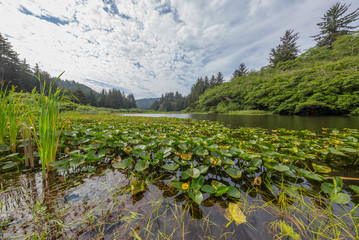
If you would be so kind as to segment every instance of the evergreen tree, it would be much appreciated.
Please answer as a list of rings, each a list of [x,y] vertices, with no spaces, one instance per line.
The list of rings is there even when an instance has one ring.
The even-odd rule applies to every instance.
[[[284,36],[280,38],[281,44],[277,45],[277,47],[276,48],[272,48],[271,51],[269,61],[271,66],[276,67],[276,66],[279,62],[283,62],[297,58],[299,50],[296,42],[299,38],[299,33],[293,33],[294,30],[290,29],[291,30],[286,30]]]
[[[0,83],[8,84],[11,83],[11,85],[20,86],[20,89],[16,89],[21,91],[21,82],[19,82],[19,71],[20,61],[18,57],[18,54],[13,50],[11,45],[7,40],[7,39],[0,34]]]
[[[320,19],[324,20],[316,25],[320,27],[320,33],[312,37],[317,41],[317,47],[327,46],[331,48],[333,43],[339,36],[348,34],[352,33],[355,28],[358,28],[358,26],[351,26],[349,25],[359,19],[359,8],[352,12],[346,15],[344,15],[347,11],[351,5],[351,4],[348,5],[337,2],[323,15],[325,16]]]
[[[245,64],[243,63],[241,63],[238,68],[238,69],[235,70],[233,74],[232,79],[238,77],[240,77],[247,74],[248,72],[248,70]]]
[[[221,72],[218,72],[216,80],[216,86],[218,86],[222,84],[223,84],[224,80],[223,75]]]

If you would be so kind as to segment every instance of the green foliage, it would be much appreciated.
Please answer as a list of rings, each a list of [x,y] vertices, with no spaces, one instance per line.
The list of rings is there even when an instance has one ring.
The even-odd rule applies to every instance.
[[[331,50],[325,47],[319,47],[310,49],[296,59],[280,63],[274,68],[263,68],[257,72],[251,72],[244,76],[239,77],[214,88],[208,90],[200,96],[198,101],[193,107],[194,111],[200,112],[209,111],[216,113],[240,110],[266,110],[281,114],[321,115],[324,114],[347,114],[358,115],[359,99],[359,74],[357,70],[359,66],[359,37],[357,37],[358,33],[342,36],[333,44],[333,49]]]

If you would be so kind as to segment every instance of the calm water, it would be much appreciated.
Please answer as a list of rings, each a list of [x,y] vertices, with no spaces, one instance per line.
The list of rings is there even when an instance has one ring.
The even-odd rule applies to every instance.
[[[246,116],[234,115],[218,115],[196,114],[125,114],[125,116],[136,116],[159,117],[191,118],[202,120],[220,121],[226,126],[231,128],[246,127],[258,127],[268,129],[272,129],[283,128],[295,130],[302,130],[307,129],[316,132],[321,132],[323,128],[335,128],[339,130],[346,128],[350,128],[359,129],[359,117],[333,116],[291,116],[269,115],[250,115]]]

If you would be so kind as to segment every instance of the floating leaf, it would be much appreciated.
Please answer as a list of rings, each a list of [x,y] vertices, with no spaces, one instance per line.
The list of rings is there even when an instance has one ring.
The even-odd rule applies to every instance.
[[[224,184],[218,181],[214,180],[212,180],[211,183],[212,187],[216,190],[220,187],[222,186],[226,186]]]
[[[7,158],[11,158],[16,156],[20,154],[18,153],[14,153],[10,154],[4,157]]]
[[[235,168],[227,168],[226,171],[227,174],[233,178],[237,179],[241,177],[242,173],[243,172],[239,169]]]
[[[49,163],[49,166],[54,167],[60,166],[65,164],[68,163],[69,160],[68,159],[66,160],[57,161]]]
[[[329,147],[328,149],[330,153],[341,156],[345,156],[346,155],[342,152],[334,148]]]
[[[192,189],[195,191],[200,189],[204,183],[204,177],[202,176],[197,177],[199,178],[194,178],[192,179],[191,188]]]
[[[111,167],[123,169],[127,168],[132,162],[134,160],[131,158],[127,158],[122,160],[119,162],[117,162],[111,165],[113,166]]]
[[[202,200],[203,202],[203,194],[199,191],[194,191],[196,192],[191,193],[193,192],[189,192],[189,195],[193,201],[197,203],[198,205],[201,204]]]
[[[339,193],[335,195],[334,194],[331,198],[331,200],[333,203],[342,204],[346,204],[350,202],[350,196],[348,194],[344,193]]]
[[[216,191],[215,195],[216,197],[221,196],[228,191],[229,187],[227,186],[221,186],[217,188]]]
[[[243,223],[247,222],[246,217],[243,213],[240,207],[239,203],[235,203],[229,202],[229,205],[227,209],[225,215],[226,219],[230,221],[227,225],[226,227],[228,227],[231,222],[234,221],[235,221],[236,225],[239,225]]]
[[[135,195],[145,190],[145,186],[144,181],[138,181],[137,179],[133,181],[130,185],[131,191],[133,195]]]
[[[306,170],[302,169],[297,169],[297,172],[301,175],[309,179],[317,181],[321,181],[326,180],[326,178],[320,175],[313,173],[310,172]]]
[[[166,164],[161,167],[164,168],[166,170],[170,171],[174,171],[178,169],[179,168],[179,164],[175,163],[168,163],[170,164]]]
[[[198,169],[194,168],[192,169],[187,169],[186,172],[187,175],[193,178],[196,178],[200,176],[200,171]]]
[[[187,161],[189,161],[192,157],[192,153],[189,153],[185,154],[187,153],[184,153],[180,154],[181,159]]]
[[[145,145],[138,145],[134,147],[133,150],[142,150],[142,151],[147,149],[147,146]]]
[[[148,161],[146,160],[142,160],[138,162],[137,162],[135,166],[135,170],[140,172],[143,171],[149,167]]]
[[[150,154],[149,156],[148,152],[142,151],[138,152],[137,151],[137,155],[143,159],[146,160],[150,160]]]
[[[214,194],[216,191],[212,186],[208,185],[203,185],[201,189],[203,192],[208,192],[206,193]]]
[[[334,185],[330,183],[324,182],[326,183],[322,183],[321,186],[321,190],[325,193],[329,194],[329,195],[333,193],[334,193]],[[339,188],[336,189],[338,193],[340,190]]]
[[[312,165],[315,171],[321,173],[327,173],[331,172],[331,168],[327,166],[321,165],[319,165],[312,163]]]
[[[17,164],[17,162],[14,162],[10,161],[12,162],[8,162],[1,168],[5,170],[5,169],[9,169],[15,167]]]
[[[278,163],[278,164],[273,165],[272,168],[280,172],[284,172],[290,170],[290,168],[288,166],[281,164]]]
[[[228,196],[235,198],[240,198],[240,191],[236,188],[232,186],[229,186],[227,192],[226,192]]]
[[[202,174],[206,173],[209,167],[210,166],[205,165],[201,165],[197,167],[196,167],[200,172]]]
[[[359,194],[359,187],[354,185],[349,185],[349,189],[350,187],[355,193]]]
[[[185,180],[189,178],[190,176],[185,172],[187,171],[183,172],[182,171],[181,178]]]
[[[8,145],[4,144],[0,144],[0,152],[3,152],[10,151],[10,147]]]
[[[262,160],[258,158],[254,159],[252,159],[250,163],[250,167],[255,168],[260,167],[258,166],[262,165]]]

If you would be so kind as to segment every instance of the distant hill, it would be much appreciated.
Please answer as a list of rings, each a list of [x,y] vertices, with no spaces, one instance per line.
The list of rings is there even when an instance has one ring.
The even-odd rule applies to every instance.
[[[137,108],[142,109],[150,109],[151,105],[156,101],[160,101],[160,98],[144,98],[146,99],[142,99],[136,100],[136,104]]]
[[[326,47],[318,47],[310,49],[294,60],[279,63],[276,68],[264,67],[259,72],[252,72],[246,75],[236,78],[217,87],[208,90],[200,96],[196,106],[188,110],[195,111],[226,112],[236,110],[254,109],[271,111],[275,113],[282,114],[315,115],[329,115],[344,114],[359,115],[359,32],[354,34],[340,37],[333,45],[333,50]]]
[[[77,89],[80,89],[87,92],[91,91],[95,91],[94,90],[87,86],[83,84],[76,82],[72,80],[64,80],[58,79],[56,83],[57,83],[58,86],[66,90],[73,91]]]

